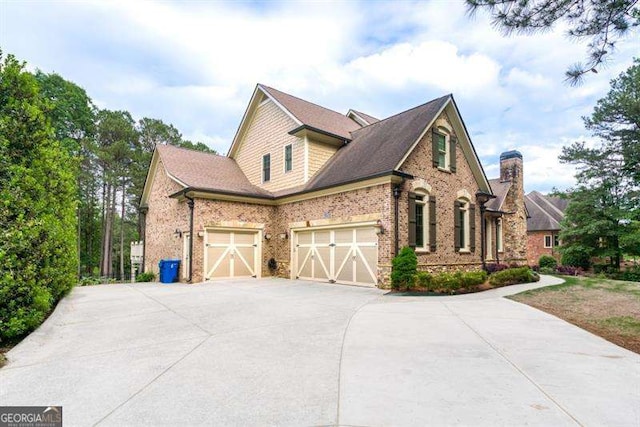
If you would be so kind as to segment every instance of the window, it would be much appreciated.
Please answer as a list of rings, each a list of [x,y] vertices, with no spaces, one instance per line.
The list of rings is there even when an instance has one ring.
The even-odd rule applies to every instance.
[[[425,249],[425,233],[427,229],[425,222],[426,218],[425,213],[425,203],[423,195],[416,195],[415,209],[416,229],[416,241],[415,239],[416,248]]]
[[[503,219],[499,218],[496,221],[496,247],[498,252],[503,252],[503,237],[502,224],[502,220]]]
[[[557,235],[554,235],[554,244],[553,242],[554,247],[556,247],[560,246],[560,244],[559,235],[555,234]]]
[[[447,168],[447,154],[446,139],[445,135],[437,134],[438,157],[438,167],[445,169]]]
[[[267,154],[263,156],[263,163],[262,167],[263,175],[263,182],[267,182],[270,181],[270,154]]]
[[[435,205],[436,201],[434,197],[424,193],[409,193],[409,245],[419,251],[427,251],[434,252],[436,249],[436,214]]]
[[[285,173],[291,171],[292,169],[292,146],[291,144],[284,146],[284,169]]]
[[[475,206],[467,201],[462,199],[455,201],[454,208],[454,247],[457,252],[475,252]]]
[[[552,236],[550,235],[545,235],[544,238],[544,248],[551,248],[552,246]]]
[[[432,140],[433,150],[432,154],[433,160],[433,166],[439,169],[452,172],[456,172],[456,145],[457,141],[456,137],[445,130],[439,130],[433,129],[432,134]]]

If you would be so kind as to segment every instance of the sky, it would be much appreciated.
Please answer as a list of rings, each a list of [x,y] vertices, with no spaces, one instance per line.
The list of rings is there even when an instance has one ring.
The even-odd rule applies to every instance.
[[[0,49],[28,63],[28,69],[55,72],[84,88],[99,108],[130,111],[134,118],[151,117],[176,125],[186,139],[203,142],[222,154],[226,154],[257,82],[261,83],[343,113],[353,108],[381,119],[452,92],[488,178],[499,176],[499,153],[516,148],[523,154],[525,191],[549,192],[553,187],[563,190],[573,185],[574,166],[558,163],[561,147],[576,141],[595,142],[583,125],[582,117],[590,115],[598,99],[607,95],[610,81],[632,65],[633,55],[638,55],[637,33],[620,42],[604,68],[587,76],[583,85],[573,88],[563,81],[567,67],[586,58],[586,43],[568,39],[561,25],[546,33],[529,36],[505,36],[491,25],[489,15],[482,11],[470,17],[462,0],[408,1],[279,2],[143,1],[16,1],[0,0]]]

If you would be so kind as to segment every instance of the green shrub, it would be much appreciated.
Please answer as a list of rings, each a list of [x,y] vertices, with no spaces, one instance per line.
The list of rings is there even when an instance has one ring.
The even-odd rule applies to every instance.
[[[153,272],[143,272],[145,273],[141,273],[136,276],[136,282],[150,282],[154,281],[156,276]]]
[[[539,273],[542,274],[552,274],[556,273],[556,269],[554,268],[544,267],[540,267],[539,269]]]
[[[417,272],[417,258],[413,249],[409,247],[403,247],[400,252],[392,261],[391,285],[393,289],[408,289],[413,287],[414,283],[414,277]]]
[[[563,251],[561,258],[561,264],[567,266],[579,267],[585,270],[589,268],[591,264],[591,259],[590,255],[586,251],[579,247],[565,247]]]
[[[80,279],[79,284],[81,286],[88,286],[101,284],[101,280],[99,277],[91,276],[85,276]]]
[[[634,267],[628,268],[624,271],[620,273],[620,280],[629,281],[640,282],[640,266],[636,266]]]
[[[461,289],[474,290],[479,285],[485,282],[488,276],[485,271],[459,272],[451,273],[445,272],[432,276],[429,290],[440,292],[452,293]]]
[[[414,280],[415,285],[422,288],[429,289],[431,288],[433,277],[430,273],[422,271],[420,271],[415,275]]]
[[[543,268],[554,270],[555,270],[557,266],[557,262],[555,258],[549,255],[542,255],[539,259],[538,263],[541,270],[541,272]]]
[[[517,268],[512,268],[492,274],[489,278],[489,282],[493,287],[498,287],[522,283],[536,282],[539,281],[539,276],[532,270],[528,267],[519,267]]]

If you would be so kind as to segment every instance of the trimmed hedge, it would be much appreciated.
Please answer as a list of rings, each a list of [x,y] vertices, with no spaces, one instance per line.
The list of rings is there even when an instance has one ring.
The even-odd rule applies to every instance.
[[[535,282],[539,281],[540,277],[532,270],[528,267],[519,267],[517,268],[512,268],[492,274],[489,278],[489,283],[495,287],[499,287],[516,284]]]
[[[414,283],[419,287],[431,292],[452,293],[464,289],[469,291],[473,290],[486,281],[488,276],[485,271],[461,272],[459,271],[454,273],[441,273],[434,275],[424,272],[420,272],[415,275]]]

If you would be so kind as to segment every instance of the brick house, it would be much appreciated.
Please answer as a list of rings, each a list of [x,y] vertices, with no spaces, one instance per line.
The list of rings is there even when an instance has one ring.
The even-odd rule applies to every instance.
[[[159,144],[153,155],[140,205],[143,220],[144,269],[157,272],[160,258],[181,258],[181,279],[193,282],[222,278],[274,276],[373,286],[387,284],[392,260],[400,247],[409,245],[416,249],[420,269],[432,271],[479,269],[485,261],[485,254],[497,254],[496,241],[500,242],[502,261],[526,263],[526,227],[522,187],[522,156],[507,159],[503,195],[500,205],[495,205],[493,193],[451,94],[382,120],[351,109],[346,116],[263,85],[257,85],[226,157]],[[490,229],[495,239],[485,239],[485,228]]]
[[[560,223],[564,218],[564,212],[569,202],[568,200],[563,198],[544,195],[536,191],[533,191],[525,196],[525,203],[529,216],[527,219],[527,257],[529,265],[537,265],[541,255],[550,255],[559,260],[561,256],[556,248],[560,245],[559,236],[560,228]]]

